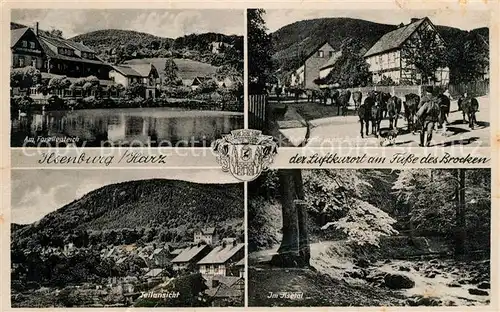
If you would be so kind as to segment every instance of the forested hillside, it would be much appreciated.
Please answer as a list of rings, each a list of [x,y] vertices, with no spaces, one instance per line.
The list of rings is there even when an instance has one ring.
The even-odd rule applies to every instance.
[[[127,182],[106,186],[91,192],[79,199],[47,215],[36,223],[24,226],[13,225],[12,240],[13,249],[38,248],[49,246],[60,247],[67,243],[73,243],[78,247],[103,243],[108,244],[130,244],[138,241],[149,242],[154,240],[168,242],[177,242],[192,241],[194,230],[198,227],[218,226],[221,237],[240,236],[243,232],[243,186],[235,184],[202,184],[180,181],[155,179]]]

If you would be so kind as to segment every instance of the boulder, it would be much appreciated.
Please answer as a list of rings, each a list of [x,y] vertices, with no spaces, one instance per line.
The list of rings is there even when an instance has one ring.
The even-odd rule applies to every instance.
[[[416,296],[418,297],[409,298],[406,303],[410,306],[438,306],[442,305],[442,301],[436,298],[428,297]]]
[[[419,299],[418,299],[416,303],[417,303],[417,306],[439,306],[442,304],[440,300],[435,298],[427,297],[423,297]]]
[[[370,262],[367,259],[363,258],[359,258],[361,259],[357,259],[355,262],[356,265],[362,268],[367,268],[370,266]]]
[[[389,264],[393,262],[389,259],[386,259],[384,262],[384,264]]]
[[[490,289],[490,287],[491,287],[489,282],[481,282],[478,286],[477,284],[477,288],[480,289]]]
[[[411,288],[415,286],[415,283],[411,278],[404,275],[398,274],[392,274],[390,273],[384,276],[384,285],[389,288],[392,289],[406,289]]]
[[[403,271],[410,272],[410,268],[406,266],[400,266],[399,269],[399,271]]]
[[[468,289],[469,294],[473,295],[484,296],[488,296],[489,294],[488,292],[483,290],[473,288],[469,288],[471,289]]]
[[[431,272],[427,274],[426,277],[429,278],[435,278],[436,276],[437,275],[433,272]]]
[[[429,261],[429,264],[437,264],[440,262],[436,259],[433,259]]]
[[[460,288],[462,285],[456,282],[453,282],[446,285],[449,287],[456,288]]]

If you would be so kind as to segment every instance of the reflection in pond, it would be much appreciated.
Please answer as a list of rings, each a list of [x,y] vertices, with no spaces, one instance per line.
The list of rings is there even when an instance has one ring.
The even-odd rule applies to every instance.
[[[53,146],[62,141],[68,142],[72,141],[78,146],[96,147],[101,146],[192,146],[200,147],[209,146],[213,140],[235,129],[243,128],[243,113],[216,111],[191,111],[168,108],[135,108],[133,109],[104,109],[73,111],[56,111],[46,112],[24,116],[12,120],[11,146],[15,147],[30,146],[47,146],[48,142]]]

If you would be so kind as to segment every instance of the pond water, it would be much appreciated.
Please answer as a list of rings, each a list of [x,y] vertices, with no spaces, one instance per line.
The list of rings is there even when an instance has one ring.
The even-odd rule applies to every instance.
[[[59,142],[71,142],[77,146],[97,147],[102,146],[156,146],[209,147],[212,141],[235,129],[244,128],[244,114],[236,112],[187,110],[168,108],[133,108],[129,109],[99,109],[68,111],[51,111],[19,117],[11,121],[11,147],[55,146]]]

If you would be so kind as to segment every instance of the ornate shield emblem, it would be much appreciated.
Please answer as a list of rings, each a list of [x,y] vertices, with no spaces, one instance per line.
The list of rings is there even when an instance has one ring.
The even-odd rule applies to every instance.
[[[277,153],[277,145],[272,136],[263,135],[260,130],[246,129],[232,130],[231,133],[216,141],[212,144],[212,148],[216,154],[218,163],[221,165],[224,172],[230,172],[236,178],[242,181],[251,181],[258,177],[263,171],[267,170],[269,166],[273,161],[274,157]]]

